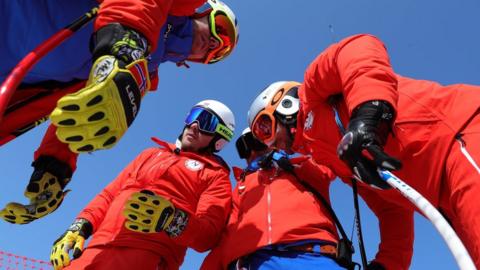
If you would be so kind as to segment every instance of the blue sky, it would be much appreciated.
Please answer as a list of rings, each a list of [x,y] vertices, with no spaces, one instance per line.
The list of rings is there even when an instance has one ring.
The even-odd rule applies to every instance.
[[[207,66],[192,64],[190,69],[178,68],[172,64],[166,64],[160,67],[160,85],[158,90],[147,95],[142,105],[141,113],[129,131],[114,149],[84,155],[79,158],[78,169],[69,187],[71,191],[59,210],[53,214],[31,224],[22,226],[0,222],[0,250],[38,259],[48,260],[51,244],[70,224],[78,212],[142,150],[155,145],[148,138],[156,136],[173,142],[182,128],[184,118],[190,107],[202,99],[217,99],[228,105],[236,115],[237,135],[246,125],[246,114],[251,101],[266,85],[279,80],[302,80],[304,70],[311,61],[332,42],[356,33],[370,33],[378,36],[385,42],[395,71],[402,75],[420,79],[434,80],[444,84],[459,83],[480,84],[480,40],[477,31],[480,2],[473,0],[448,1],[444,0],[426,0],[422,1],[340,0],[331,1],[309,0],[300,1],[270,0],[255,1],[251,0],[233,1],[226,1],[236,13],[240,24],[240,41],[236,50],[225,62]],[[0,205],[22,198],[23,190],[30,176],[32,156],[45,130],[45,124],[0,148],[1,174]],[[415,224],[415,245],[411,269],[456,269],[455,262],[443,241],[430,223],[417,214]],[[337,180],[331,187],[331,201],[347,231],[352,231],[353,209],[350,189]],[[378,246],[377,220],[362,203],[363,228],[368,258],[373,258]],[[198,269],[205,254],[188,251],[182,270]],[[236,155],[234,145],[230,144],[220,153],[230,165],[243,165]],[[354,258],[360,262],[358,253]]]

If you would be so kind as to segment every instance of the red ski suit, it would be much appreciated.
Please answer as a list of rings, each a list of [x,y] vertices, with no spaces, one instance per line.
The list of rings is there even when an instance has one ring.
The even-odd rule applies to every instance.
[[[158,140],[160,148],[151,148],[144,151],[123,170],[116,179],[112,182],[84,208],[77,218],[85,218],[92,223],[94,229],[93,236],[88,247],[80,258],[72,262],[70,269],[83,269],[87,266],[98,267],[94,269],[111,269],[107,267],[112,265],[112,269],[146,269],[141,266],[158,264],[159,269],[178,269],[183,261],[187,247],[203,252],[213,247],[217,242],[226,222],[231,206],[231,186],[229,178],[229,171],[225,164],[214,156],[208,156],[187,152],[174,152],[175,146]],[[176,207],[185,211],[189,214],[189,220],[185,230],[181,235],[175,238],[171,238],[163,232],[152,234],[146,234],[130,231],[124,227],[125,219],[122,214],[126,201],[133,192],[137,192],[145,189],[150,190],[172,202]],[[92,253],[98,257],[93,259]]]
[[[443,86],[435,82],[406,78],[398,75],[393,72],[386,49],[380,40],[370,35],[355,35],[329,47],[312,62],[305,72],[304,82],[299,91],[301,103],[301,110],[299,114],[298,131],[294,144],[299,151],[311,152],[317,162],[328,166],[347,183],[352,174],[350,170],[336,155],[336,147],[342,137],[333,115],[332,102],[338,108],[341,120],[346,128],[352,110],[364,102],[371,100],[385,100],[395,108],[396,116],[392,133],[389,137],[385,146],[385,152],[402,160],[403,169],[394,173],[423,195],[447,216],[474,259],[477,267],[480,267],[480,205],[476,198],[480,192],[480,171],[476,162],[480,162],[480,118],[478,114],[480,103],[480,87],[462,84]],[[395,215],[392,211],[403,211],[392,206],[400,205],[405,209],[413,209],[413,205],[403,198],[394,190],[377,190],[362,184],[361,193],[380,220],[382,243],[384,237],[390,238],[401,230],[411,233],[410,222],[405,223],[402,215]],[[388,267],[388,258],[381,260],[376,258],[390,269],[401,269],[396,267]],[[392,214],[387,218],[384,211],[389,204],[393,207],[388,209]],[[388,242],[393,247],[397,246],[402,240],[398,238],[398,242]],[[339,96],[335,102],[332,96]]]
[[[274,168],[265,170],[261,169],[243,176],[238,171],[243,172],[238,168],[234,168],[238,182],[233,194],[233,205],[226,231],[223,233],[221,242],[206,258],[201,269],[208,270],[227,269],[228,264],[241,257],[250,254],[263,247],[273,244],[287,243],[314,239],[337,243],[338,237],[335,225],[328,211],[316,197],[305,189],[293,175],[280,169]],[[309,158],[301,163],[300,167],[296,168],[295,172],[299,178],[309,183],[322,194],[325,199],[329,201],[329,185],[335,177],[328,168],[317,164]]]
[[[196,9],[206,2],[206,0],[97,0],[100,4],[99,13],[94,25],[95,30],[112,23],[118,23],[132,28],[143,34],[151,47],[151,53],[156,49],[160,31],[166,20],[168,15],[181,16],[189,16],[194,14]]]

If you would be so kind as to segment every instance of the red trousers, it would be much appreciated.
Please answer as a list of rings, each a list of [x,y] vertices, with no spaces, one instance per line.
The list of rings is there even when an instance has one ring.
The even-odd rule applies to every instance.
[[[147,250],[130,247],[95,247],[93,248],[86,248],[80,258],[71,261],[70,265],[65,268],[67,270],[110,270],[108,269],[117,270],[129,270],[133,269],[152,270],[166,270],[162,263],[162,259],[159,255]]]
[[[468,250],[477,268],[480,269],[480,114],[477,114],[464,129],[459,134],[458,138],[451,147],[451,151],[446,161],[443,183],[440,199],[440,207],[450,220],[454,229]]]

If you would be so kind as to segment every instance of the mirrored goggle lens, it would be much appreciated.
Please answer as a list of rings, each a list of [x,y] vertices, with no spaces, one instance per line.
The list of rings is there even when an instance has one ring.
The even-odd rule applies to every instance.
[[[214,32],[214,33],[218,35],[222,35],[224,41],[227,40],[229,44],[233,46],[235,44],[236,34],[236,29],[234,23],[222,12],[218,11],[214,13],[214,21],[213,19],[214,24],[211,28]]]
[[[249,157],[252,151],[263,151],[267,149],[268,147],[257,139],[255,138],[251,132],[242,135],[237,139],[236,144],[237,151],[240,157],[240,158],[245,159]]]
[[[215,133],[217,126],[220,122],[217,116],[206,110],[200,107],[194,107],[187,116],[185,123],[186,125],[190,125],[195,122],[197,122],[200,130],[209,133]]]
[[[236,31],[234,23],[221,11],[213,11],[210,15],[210,29],[213,36],[220,42],[220,46],[212,51],[208,58],[212,61],[217,61],[226,56],[230,54],[234,47],[236,42]]]
[[[263,142],[264,142],[272,138],[273,134],[273,124],[272,120],[268,115],[264,114],[263,114],[258,117],[254,123],[252,130],[253,133],[255,137],[256,137]]]

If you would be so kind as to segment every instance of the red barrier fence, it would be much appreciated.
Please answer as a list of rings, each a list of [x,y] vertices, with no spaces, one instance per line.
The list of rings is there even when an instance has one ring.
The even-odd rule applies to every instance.
[[[28,270],[26,269],[48,270],[52,269],[50,262],[43,261],[14,254],[0,250],[0,269],[5,270]]]

